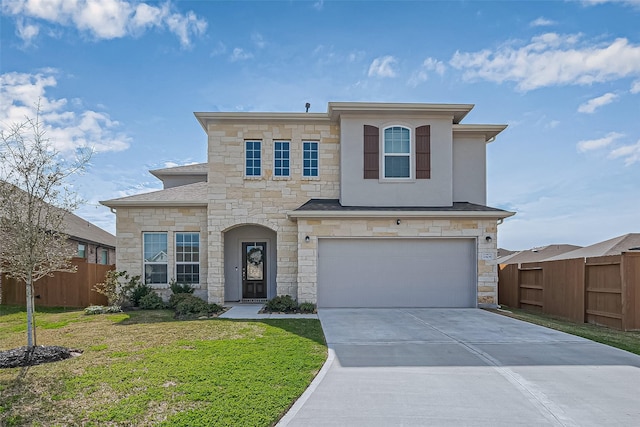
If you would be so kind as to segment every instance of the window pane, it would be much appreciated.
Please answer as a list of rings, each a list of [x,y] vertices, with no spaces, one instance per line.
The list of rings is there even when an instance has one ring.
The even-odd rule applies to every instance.
[[[167,264],[145,264],[145,284],[163,284],[167,283]]]
[[[166,233],[144,233],[144,262],[167,262],[167,237]]]
[[[318,142],[303,142],[303,176],[308,177],[313,177],[318,176]]]
[[[408,156],[385,156],[385,177],[390,178],[410,178],[409,158]]]
[[[409,129],[400,127],[392,127],[384,130],[384,147],[385,153],[401,153],[406,154],[410,153],[410,134]]]

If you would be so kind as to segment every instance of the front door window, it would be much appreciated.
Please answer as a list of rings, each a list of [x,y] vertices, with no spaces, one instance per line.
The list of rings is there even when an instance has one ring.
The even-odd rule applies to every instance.
[[[243,298],[247,299],[256,298],[267,298],[266,267],[266,242],[243,242],[242,246],[243,250]]]

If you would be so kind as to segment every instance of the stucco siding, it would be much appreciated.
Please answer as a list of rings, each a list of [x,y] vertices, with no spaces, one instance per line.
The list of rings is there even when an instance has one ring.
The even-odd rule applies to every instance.
[[[424,117],[402,117],[391,120],[388,116],[350,116],[343,114],[341,118],[341,164],[344,165],[341,170],[341,204],[347,206],[448,206],[452,204],[452,118]],[[363,128],[364,124],[379,127],[382,140],[383,128],[391,126],[402,126],[410,128],[412,149],[411,167],[415,170],[415,127],[430,125],[431,129],[431,179],[392,180],[383,178],[382,165],[380,167],[380,179],[364,179],[363,172],[364,165],[363,148]],[[383,146],[381,142],[380,149],[382,163]]]
[[[468,202],[486,206],[486,145],[483,134],[476,137],[455,137],[453,143],[453,202]]]

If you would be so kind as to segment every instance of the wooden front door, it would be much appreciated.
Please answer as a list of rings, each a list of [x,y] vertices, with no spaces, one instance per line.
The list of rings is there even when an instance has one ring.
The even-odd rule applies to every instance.
[[[266,253],[266,242],[242,242],[243,267],[242,272],[242,299],[267,298]]]

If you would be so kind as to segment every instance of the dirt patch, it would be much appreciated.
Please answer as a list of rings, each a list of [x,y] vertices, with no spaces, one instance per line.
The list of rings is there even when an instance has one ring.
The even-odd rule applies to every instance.
[[[37,346],[29,347],[25,346],[18,348],[4,351],[0,351],[0,369],[5,368],[24,367],[59,361],[82,355],[82,350],[74,349],[58,346]]]

